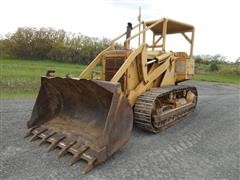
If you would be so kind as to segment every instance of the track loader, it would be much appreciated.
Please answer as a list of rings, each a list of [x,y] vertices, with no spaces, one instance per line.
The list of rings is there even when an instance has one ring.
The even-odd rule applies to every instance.
[[[39,139],[41,144],[46,143],[50,143],[48,151],[58,148],[60,149],[57,159],[68,153],[73,155],[70,166],[80,160],[87,161],[82,173],[86,173],[96,165],[104,161],[128,142],[131,134],[133,125],[137,126],[153,133],[157,133],[173,124],[180,118],[190,113],[195,109],[197,102],[197,91],[194,86],[178,85],[178,83],[192,78],[194,74],[194,61],[192,58],[194,38],[194,26],[170,19],[164,18],[158,20],[142,22],[133,27],[128,23],[127,31],[112,41],[110,45],[97,56],[85,69],[77,78],[72,76],[60,77],[54,77],[54,71],[48,71],[46,75],[41,78],[41,87],[34,106],[30,120],[27,123],[28,130],[25,137],[31,136],[31,141]],[[172,34],[181,34],[190,45],[190,53],[166,51],[166,45],[167,37]],[[124,39],[124,45],[122,49],[117,49],[116,44],[120,39]],[[135,48],[130,48],[134,39],[139,41]],[[151,34],[151,43],[147,42],[147,37]],[[95,71],[96,67],[101,69],[101,74]],[[130,33],[139,28],[138,32],[132,35]]]

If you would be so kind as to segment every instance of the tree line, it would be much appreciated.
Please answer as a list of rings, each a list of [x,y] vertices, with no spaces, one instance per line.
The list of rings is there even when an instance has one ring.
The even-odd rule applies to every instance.
[[[64,61],[76,63],[87,64],[97,56],[97,54],[107,47],[110,43],[110,39],[104,38],[100,39],[87,36],[80,34],[69,33],[63,30],[55,30],[51,28],[39,28],[41,29],[25,27],[23,28],[18,28],[16,32],[9,34],[4,37],[0,38],[0,56],[8,56],[16,58],[29,59],[42,59],[40,60],[48,59],[60,61]],[[214,55],[197,55],[194,57],[197,63],[205,64],[209,65],[214,64],[220,64],[229,63],[226,61],[226,57],[219,54]],[[235,64],[239,65],[240,57],[238,57]],[[115,48],[121,48],[121,45],[117,44]]]
[[[219,54],[215,54],[217,55],[198,55],[194,56],[194,57],[196,64],[197,62],[196,67],[201,64],[202,64],[209,67],[209,71],[214,71],[219,72],[223,74],[235,74],[240,75],[240,57],[236,58],[235,62],[229,62],[226,57]]]
[[[96,57],[97,54],[108,46],[111,40],[105,38],[101,39],[97,38],[94,38],[80,34],[68,33],[63,30],[55,30],[51,28],[39,28],[41,29],[25,27],[23,28],[18,28],[16,32],[11,34],[6,35],[5,38],[0,39],[0,56],[8,56],[17,58],[30,59],[48,59],[60,61],[66,61],[76,63],[87,64]]]

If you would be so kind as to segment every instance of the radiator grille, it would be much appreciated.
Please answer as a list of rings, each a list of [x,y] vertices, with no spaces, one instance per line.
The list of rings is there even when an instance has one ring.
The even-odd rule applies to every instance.
[[[124,63],[125,57],[106,57],[105,72],[105,79],[106,81],[110,81],[112,78],[122,65]],[[124,82],[125,76],[123,75],[120,80],[119,82],[121,83],[122,90],[123,90],[125,86]]]

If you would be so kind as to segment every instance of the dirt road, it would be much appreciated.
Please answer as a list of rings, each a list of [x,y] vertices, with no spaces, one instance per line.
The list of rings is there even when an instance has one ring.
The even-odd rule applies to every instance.
[[[239,136],[240,128],[239,124],[240,118],[240,86],[194,81],[190,81],[184,84],[195,84],[199,92],[199,102],[197,108],[194,113],[186,117],[175,125],[157,135],[148,133],[136,128],[134,128],[130,141],[122,150],[112,156],[109,160],[94,168],[88,175],[81,176],[80,171],[84,163],[81,161],[72,166],[68,166],[71,155],[65,156],[59,160],[55,160],[58,150],[47,153],[47,145],[37,146],[38,142],[29,142],[29,139],[23,139],[26,123],[30,116],[34,100],[1,100],[1,126],[0,132],[1,138],[0,149],[0,179],[14,179],[18,180],[39,179],[77,179],[81,178],[88,179],[239,179],[239,163],[240,147]]]

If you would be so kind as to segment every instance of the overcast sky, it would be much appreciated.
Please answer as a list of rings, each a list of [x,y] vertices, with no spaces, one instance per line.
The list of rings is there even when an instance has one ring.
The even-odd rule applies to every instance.
[[[196,30],[194,54],[221,54],[227,56],[229,60],[234,60],[240,56],[240,4],[238,0],[0,0],[0,34],[3,35],[9,32],[14,32],[19,27],[52,27],[56,29],[63,29],[69,32],[77,33],[79,32],[85,35],[103,38],[101,37],[113,38],[125,31],[127,22],[137,23],[138,7],[141,6],[142,10],[142,20],[152,20],[159,19],[163,17],[167,17],[194,25]]]

